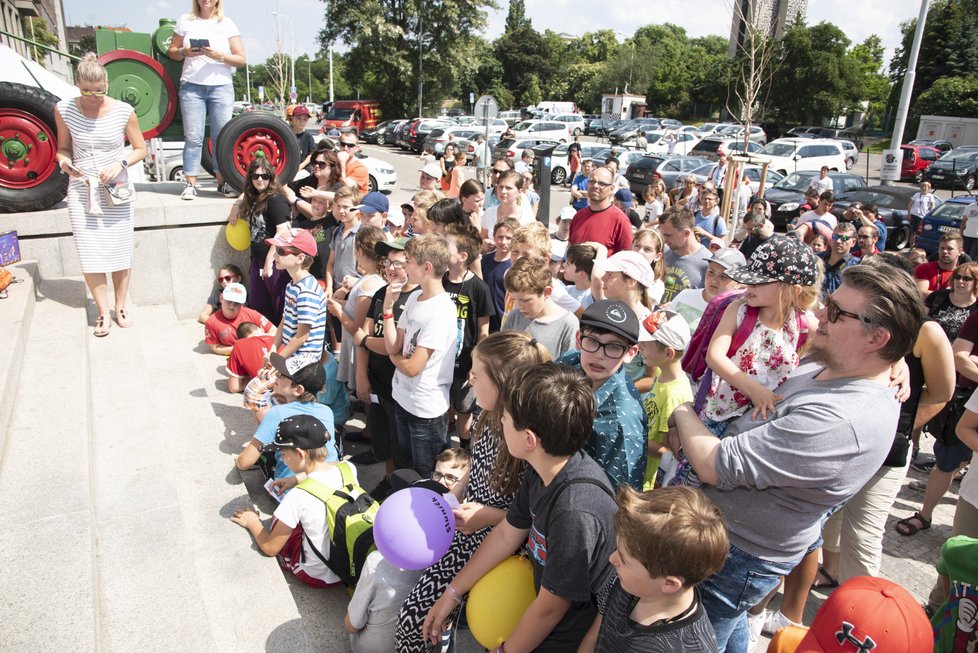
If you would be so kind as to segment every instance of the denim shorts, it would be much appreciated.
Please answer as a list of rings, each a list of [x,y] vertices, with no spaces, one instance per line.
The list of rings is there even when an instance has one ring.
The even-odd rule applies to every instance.
[[[964,463],[972,459],[973,451],[967,445],[960,442],[951,446],[946,446],[937,438],[934,444],[935,465],[941,471],[947,473],[955,472]]]

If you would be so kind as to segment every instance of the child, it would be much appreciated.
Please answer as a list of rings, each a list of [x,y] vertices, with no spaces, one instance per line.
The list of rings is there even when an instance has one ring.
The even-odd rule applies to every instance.
[[[247,292],[243,285],[231,282],[222,290],[221,301],[221,310],[216,312],[209,316],[205,324],[205,342],[216,355],[230,356],[234,344],[237,339],[237,327],[244,322],[252,322],[259,325],[265,332],[276,335],[275,326],[261,314],[254,310],[243,306],[247,299]]]
[[[318,359],[323,352],[326,333],[326,298],[320,286],[309,271],[318,250],[314,239],[308,231],[296,228],[288,237],[278,236],[265,241],[275,247],[274,260],[276,269],[287,271],[291,280],[286,288],[284,309],[282,321],[276,334],[273,348],[285,358],[299,354]]]
[[[574,348],[574,339],[578,329],[578,320],[574,315],[559,307],[552,301],[553,281],[550,269],[546,262],[540,258],[524,257],[515,262],[507,274],[505,280],[505,288],[514,302],[516,309],[505,318],[502,325],[502,330],[514,330],[526,332],[546,347],[552,357],[557,358]]]
[[[519,227],[514,234],[511,244],[511,258],[514,263],[524,256],[532,256],[549,260],[551,255],[549,235],[547,229],[542,223],[534,222]],[[560,307],[578,316],[583,310],[580,305],[567,291],[566,285],[558,280],[554,279],[552,285],[552,300]],[[507,295],[504,301],[505,305],[503,320],[515,307],[512,298]]]
[[[586,243],[579,243],[568,246],[562,270],[565,281],[574,285],[567,289],[569,294],[580,303],[585,310],[594,300],[591,290],[593,266],[598,251],[593,245]]]
[[[340,578],[329,569],[320,557],[329,559],[329,531],[323,502],[306,491],[291,491],[285,495],[275,512],[270,531],[265,529],[258,514],[253,509],[240,509],[235,512],[232,521],[248,530],[263,553],[277,557],[280,565],[306,584],[315,588],[324,588],[340,584]],[[326,462],[326,445],[330,437],[326,427],[312,415],[296,415],[283,419],[278,425],[274,440],[268,448],[278,451],[282,459],[294,474],[302,473],[329,488],[338,489],[348,482],[356,482],[356,469],[351,463]],[[339,465],[345,466],[346,474],[340,471]]]
[[[207,320],[213,313],[221,308],[221,294],[224,288],[230,283],[240,283],[242,279],[242,273],[239,267],[233,264],[226,264],[220,268],[217,277],[217,284],[200,313],[197,319],[200,324],[206,324]]]
[[[723,567],[728,551],[728,539],[720,511],[699,491],[686,488],[668,488],[652,492],[639,493],[630,488],[622,488],[618,496],[619,509],[614,518],[617,549],[610,558],[617,571],[617,577],[598,600],[601,612],[578,651],[613,653],[624,651],[674,651],[705,653],[717,650],[714,631],[702,606],[696,586]]]
[[[816,234],[809,245],[814,253],[820,254],[829,250],[829,243],[825,236],[821,234]]]
[[[647,186],[643,192],[643,199],[645,200],[643,221],[648,226],[654,226],[658,224],[658,218],[671,203],[665,189],[665,184],[661,179],[657,179]]]
[[[702,316],[710,300],[722,292],[740,287],[741,286],[725,275],[726,270],[746,264],[746,259],[741,252],[733,248],[723,248],[714,253],[709,260],[705,276],[703,289],[693,288],[683,290],[678,293],[668,305],[670,309],[678,313],[686,320],[691,332],[695,332]]]
[[[512,456],[524,460],[530,466],[505,519],[496,526],[456,576],[425,618],[423,631],[426,642],[438,643],[451,615],[464,596],[480,578],[528,542],[537,596],[500,649],[518,651],[574,651],[597,616],[592,597],[610,582],[613,573],[608,558],[614,549],[612,516],[616,508],[603,470],[582,451],[594,417],[594,399],[586,380],[576,371],[551,362],[519,369],[502,392],[502,423],[507,449]]]
[[[637,489],[642,487],[644,471],[647,463],[647,426],[645,414],[638,393],[624,371],[624,365],[638,354],[639,324],[634,312],[624,303],[612,300],[599,300],[592,304],[581,316],[577,342],[578,351],[566,353],[559,362],[582,370],[589,381],[596,399],[596,413],[591,436],[585,445],[585,450],[606,472],[615,488],[628,484]]]
[[[937,207],[937,199],[932,192],[932,187],[930,182],[924,181],[919,185],[919,191],[912,196],[908,209],[910,214],[911,230],[911,237],[908,247],[914,247],[916,233],[919,226],[924,217]],[[963,222],[960,228],[965,233],[966,237],[971,235],[972,231],[967,229],[967,222]],[[973,244],[966,241],[966,253],[971,254],[971,250],[967,245]],[[972,225],[973,228],[977,225]]]
[[[442,278],[448,269],[451,255],[448,241],[434,233],[410,239],[404,248],[407,255],[406,267],[408,282],[420,284],[421,292],[408,298],[395,328],[393,309],[403,284],[394,282],[388,286],[383,306],[384,336],[386,348],[396,369],[392,384],[392,396],[395,402],[395,421],[399,446],[405,455],[410,452],[412,467],[422,476],[431,476],[437,455],[448,446],[447,432],[450,388],[453,378],[455,355],[458,339],[455,304],[442,286]]]
[[[298,169],[312,173],[308,166],[309,166],[311,155],[316,149],[316,143],[311,132],[306,131],[306,127],[311,117],[311,113],[308,108],[301,104],[297,104],[287,109],[287,121],[295,136],[298,142],[300,163]]]
[[[460,189],[465,180],[465,168],[467,164],[467,158],[464,152],[458,151],[454,156],[454,164],[449,173],[449,186],[446,192],[447,198],[457,199],[460,193]]]
[[[533,176],[532,172],[522,172],[523,182],[523,186],[521,192],[525,199],[525,200],[529,202],[533,216],[536,216],[540,199],[540,195],[535,190],[533,186]]]
[[[664,252],[665,246],[662,237],[657,230],[648,227],[637,230],[634,235],[631,247],[632,251],[640,253],[651,265],[654,278],[653,284],[649,289],[650,298],[656,303],[660,302],[665,290],[664,281],[666,270],[664,259]]]
[[[638,347],[649,369],[657,369],[650,392],[644,398],[644,405],[648,423],[648,461],[645,469],[643,490],[648,491],[657,486],[657,477],[662,459],[672,461],[672,455],[665,443],[669,418],[676,407],[683,403],[693,401],[693,396],[689,381],[681,366],[682,357],[691,340],[690,328],[682,316],[672,311],[657,310],[643,320]]]
[[[366,558],[363,570],[347,611],[345,623],[354,653],[389,653],[395,650],[394,634],[397,617],[402,605],[425,570],[403,570],[386,561],[380,551],[375,551]],[[431,480],[424,480],[412,470],[398,470],[392,477],[392,489],[396,491],[414,486],[419,486],[453,498],[456,505],[463,500],[465,489],[468,483],[471,465],[471,455],[467,449],[454,448],[443,451],[438,457]]]
[[[482,412],[474,429],[470,478],[461,506],[455,510],[456,532],[449,552],[425,571],[403,606],[398,621],[396,640],[398,653],[427,653],[428,647],[422,636],[422,623],[435,598],[445,591],[447,585],[462,568],[492,528],[502,521],[522,480],[525,467],[523,461],[510,455],[506,448],[501,424],[502,408],[500,394],[518,370],[550,360],[544,348],[524,333],[507,331],[493,334],[477,345],[473,352],[473,364],[470,381]]]
[[[494,314],[490,319],[490,333],[495,333],[500,329],[505,306],[505,294],[504,277],[512,264],[510,246],[514,234],[519,227],[519,222],[512,218],[506,218],[496,223],[493,229],[493,242],[495,246],[494,251],[482,255],[481,262],[484,280],[488,285],[494,308]]]
[[[446,236],[451,254],[449,268],[442,280],[442,285],[456,305],[459,344],[456,350],[454,371],[450,394],[451,405],[456,414],[456,432],[463,447],[468,447],[475,399],[467,382],[470,369],[472,348],[489,335],[489,321],[495,313],[488,286],[469,269],[470,263],[478,261],[481,239],[478,229],[469,222],[446,225]]]
[[[353,209],[357,212],[357,216],[360,222],[361,226],[371,226],[384,230],[388,221],[389,201],[386,196],[382,193],[376,191],[367,194],[362,199]]]
[[[272,351],[274,336],[265,333],[259,325],[251,322],[243,322],[237,326],[237,339],[232,348],[228,361],[226,370],[228,374],[228,391],[232,393],[243,392],[245,386],[251,378],[255,377],[263,366],[267,355]]]
[[[345,186],[336,191],[332,207],[333,216],[339,222],[339,226],[333,231],[330,243],[330,249],[332,253],[326,266],[325,277],[327,297],[342,286],[345,278],[349,276],[355,278],[359,277],[356,267],[355,246],[356,233],[360,227],[357,212],[352,209],[361,201],[356,188]]]
[[[313,196],[309,201],[309,216],[300,211],[292,221],[291,227],[308,231],[313,237],[317,246],[317,252],[309,271],[320,282],[320,286],[325,288],[325,269],[330,256],[329,245],[333,231],[337,224],[329,209],[329,201]]]

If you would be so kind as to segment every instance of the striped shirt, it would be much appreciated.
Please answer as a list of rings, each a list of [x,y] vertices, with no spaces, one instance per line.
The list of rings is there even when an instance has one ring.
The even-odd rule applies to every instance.
[[[310,273],[299,280],[290,282],[286,289],[282,333],[282,346],[286,346],[296,334],[299,324],[309,324],[310,331],[305,341],[295,353],[321,356],[325,341],[327,313],[325,296],[316,279]]]

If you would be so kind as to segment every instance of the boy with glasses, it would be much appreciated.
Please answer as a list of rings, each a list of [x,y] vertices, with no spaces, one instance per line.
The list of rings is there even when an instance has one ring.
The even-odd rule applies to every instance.
[[[578,351],[568,352],[557,362],[581,369],[589,381],[595,396],[596,410],[592,433],[584,447],[585,451],[604,469],[615,489],[627,484],[641,492],[647,460],[647,419],[638,393],[624,370],[624,364],[631,361],[638,352],[640,329],[637,316],[625,303],[612,300],[598,300],[587,308],[581,316],[577,340]]]

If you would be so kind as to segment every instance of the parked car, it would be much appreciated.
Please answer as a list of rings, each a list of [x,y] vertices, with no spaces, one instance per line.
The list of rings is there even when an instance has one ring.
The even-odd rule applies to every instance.
[[[807,133],[816,134],[823,127],[813,126],[806,126],[797,126],[790,129],[785,132],[785,137],[794,137],[803,134]]]
[[[657,130],[661,124],[658,119],[652,118],[639,118],[628,122],[612,131],[608,135],[608,139],[612,144],[616,144],[634,140],[638,135],[639,131],[643,131],[648,132]]]
[[[761,143],[752,140],[747,142],[746,147],[741,139],[737,139],[736,141],[730,143],[726,148],[728,154],[743,154],[744,152],[753,153],[759,152],[764,147]]]
[[[184,141],[162,141],[162,170],[154,171],[155,154],[151,148],[142,162],[144,171],[150,181],[184,181],[183,166],[183,159]]]
[[[813,178],[818,177],[820,173],[816,171],[801,171],[790,173],[775,184],[765,192],[764,199],[768,201],[771,206],[772,215],[771,219],[777,229],[784,230],[789,223],[800,215],[800,207],[804,200],[804,193],[808,188]],[[859,175],[842,172],[830,172],[829,176],[833,181],[833,190],[836,195],[866,186],[866,180]]]
[[[684,126],[681,121],[675,119],[663,118],[665,119],[660,119],[660,123],[663,128],[672,129],[678,129]]]
[[[693,147],[701,140],[695,131],[681,131],[677,132],[672,132],[676,138],[675,148],[673,153],[683,155],[689,154]],[[656,141],[649,140],[649,145],[647,152],[653,154],[668,154],[670,142],[667,134]]]
[[[886,249],[898,251],[903,249],[910,243],[911,231],[908,208],[913,194],[918,190],[912,187],[892,186],[870,186],[836,194],[836,200],[831,211],[837,218],[842,219],[845,209],[853,202],[857,201],[863,204],[872,203],[877,205],[880,218],[887,227]]]
[[[818,138],[826,138],[836,140],[849,140],[856,144],[857,148],[861,150],[863,146],[863,141],[859,131],[855,129],[843,128],[844,129],[830,128],[818,128],[810,132]]]
[[[597,165],[603,165],[611,155],[618,159],[619,163],[619,173],[624,175],[628,166],[645,156],[645,152],[633,149],[627,149],[620,147],[610,148],[606,147],[595,154],[591,158],[595,161]]]
[[[841,140],[840,138],[839,142],[846,156],[846,169],[849,170],[853,168],[858,160],[860,151],[857,147],[855,143],[849,140]]]
[[[728,154],[735,151],[742,151],[743,143],[742,139],[729,138],[718,134],[704,138],[694,145],[690,150],[689,154],[693,156],[698,156],[713,161],[718,160],[718,152],[722,150]],[[748,141],[748,151],[753,152],[761,150],[761,146],[753,141]]]
[[[396,145],[400,128],[410,120],[407,119],[401,119],[389,121],[382,135],[378,136],[377,145]]]
[[[920,247],[926,251],[929,255],[937,252],[940,238],[948,232],[960,229],[961,220],[968,206],[978,201],[974,195],[967,195],[949,199],[938,206],[921,221],[915,241],[915,246]]]
[[[561,114],[557,114],[549,119],[553,121],[561,122],[566,124],[569,132],[574,136],[579,136],[583,134],[586,127],[585,117],[581,114],[563,113]]]
[[[698,132],[702,138],[706,138],[715,134],[727,127],[734,126],[730,123],[722,123],[708,122],[698,127]]]
[[[782,138],[771,142],[759,151],[760,155],[768,156],[771,160],[770,167],[785,175],[790,172],[807,170],[819,171],[823,165],[834,171],[846,170],[846,157],[841,145],[837,141],[825,139]]]
[[[476,144],[473,138],[462,138],[456,140],[456,145],[459,150],[465,153],[468,161],[471,162],[475,157],[475,152]],[[502,137],[498,134],[491,134],[487,140],[489,151],[491,153],[493,149],[500,141]]]
[[[750,130],[749,141],[758,143],[762,145],[767,144],[767,136],[762,128],[757,125],[751,125]],[[728,127],[721,132],[724,137],[731,138],[741,141],[743,141],[744,126],[736,125],[738,126]]]
[[[515,125],[512,129],[516,138],[544,138],[561,142],[566,142],[572,139],[567,124],[550,120],[527,120]]]
[[[363,142],[382,145],[384,136],[388,126],[395,121],[386,121],[379,123],[376,127],[365,130],[360,136],[359,139]]]
[[[922,145],[912,145],[908,144],[901,146],[902,155],[901,172],[900,176],[902,180],[912,179],[916,184],[922,182],[924,178],[925,170],[934,162],[938,159],[940,153],[937,149],[930,146]]]
[[[531,149],[543,143],[560,143],[555,139],[544,137],[535,137],[533,138],[528,138],[506,139],[500,140],[492,150],[492,161],[507,158],[515,161],[520,157],[524,149]]]
[[[695,169],[712,164],[701,158],[677,156],[645,155],[631,162],[624,174],[632,192],[640,196],[657,175],[662,178],[667,188],[672,188],[679,176],[689,174]]]
[[[512,110],[507,111],[500,111],[497,117],[505,121],[507,125],[511,127],[522,120],[522,116],[520,111]]]
[[[356,156],[367,168],[369,176],[369,188],[370,192],[374,192],[378,191],[388,195],[395,189],[397,182],[397,175],[395,170],[392,165],[387,162],[377,158],[366,155],[359,151]]]
[[[964,189],[970,191],[975,189],[978,176],[978,146],[962,146],[945,153],[935,162],[928,167],[924,176],[929,181],[935,186],[949,186],[953,189]]]
[[[760,187],[761,167],[754,165],[747,165],[744,169],[743,174],[747,176],[750,182],[751,194],[758,194]],[[698,183],[702,183],[708,180],[711,172],[716,164],[712,162],[707,162],[706,164],[693,170],[689,173],[695,177]],[[769,189],[784,178],[774,170],[769,170],[765,179],[765,190]]]
[[[421,119],[413,122],[409,127],[404,130],[403,137],[403,142],[407,145],[406,149],[409,149],[419,153],[423,150],[425,140],[430,133],[436,129],[441,129],[452,127],[454,124],[448,121],[431,119]]]
[[[436,154],[440,154],[444,152],[445,147],[448,143],[460,139],[468,139],[473,137],[482,130],[472,126],[453,126],[433,129],[427,135],[422,146],[422,150],[431,147]],[[451,141],[448,139],[451,135]]]
[[[907,144],[912,145],[925,145],[936,148],[938,150],[943,154],[953,149],[953,145],[950,141],[939,139],[914,139]]]
[[[551,159],[551,180],[553,184],[559,185],[568,181],[570,176],[570,168],[568,160],[568,149],[570,144],[561,144],[553,151]],[[607,149],[606,144],[585,142],[581,144],[581,160],[592,158],[596,154],[603,150]]]

